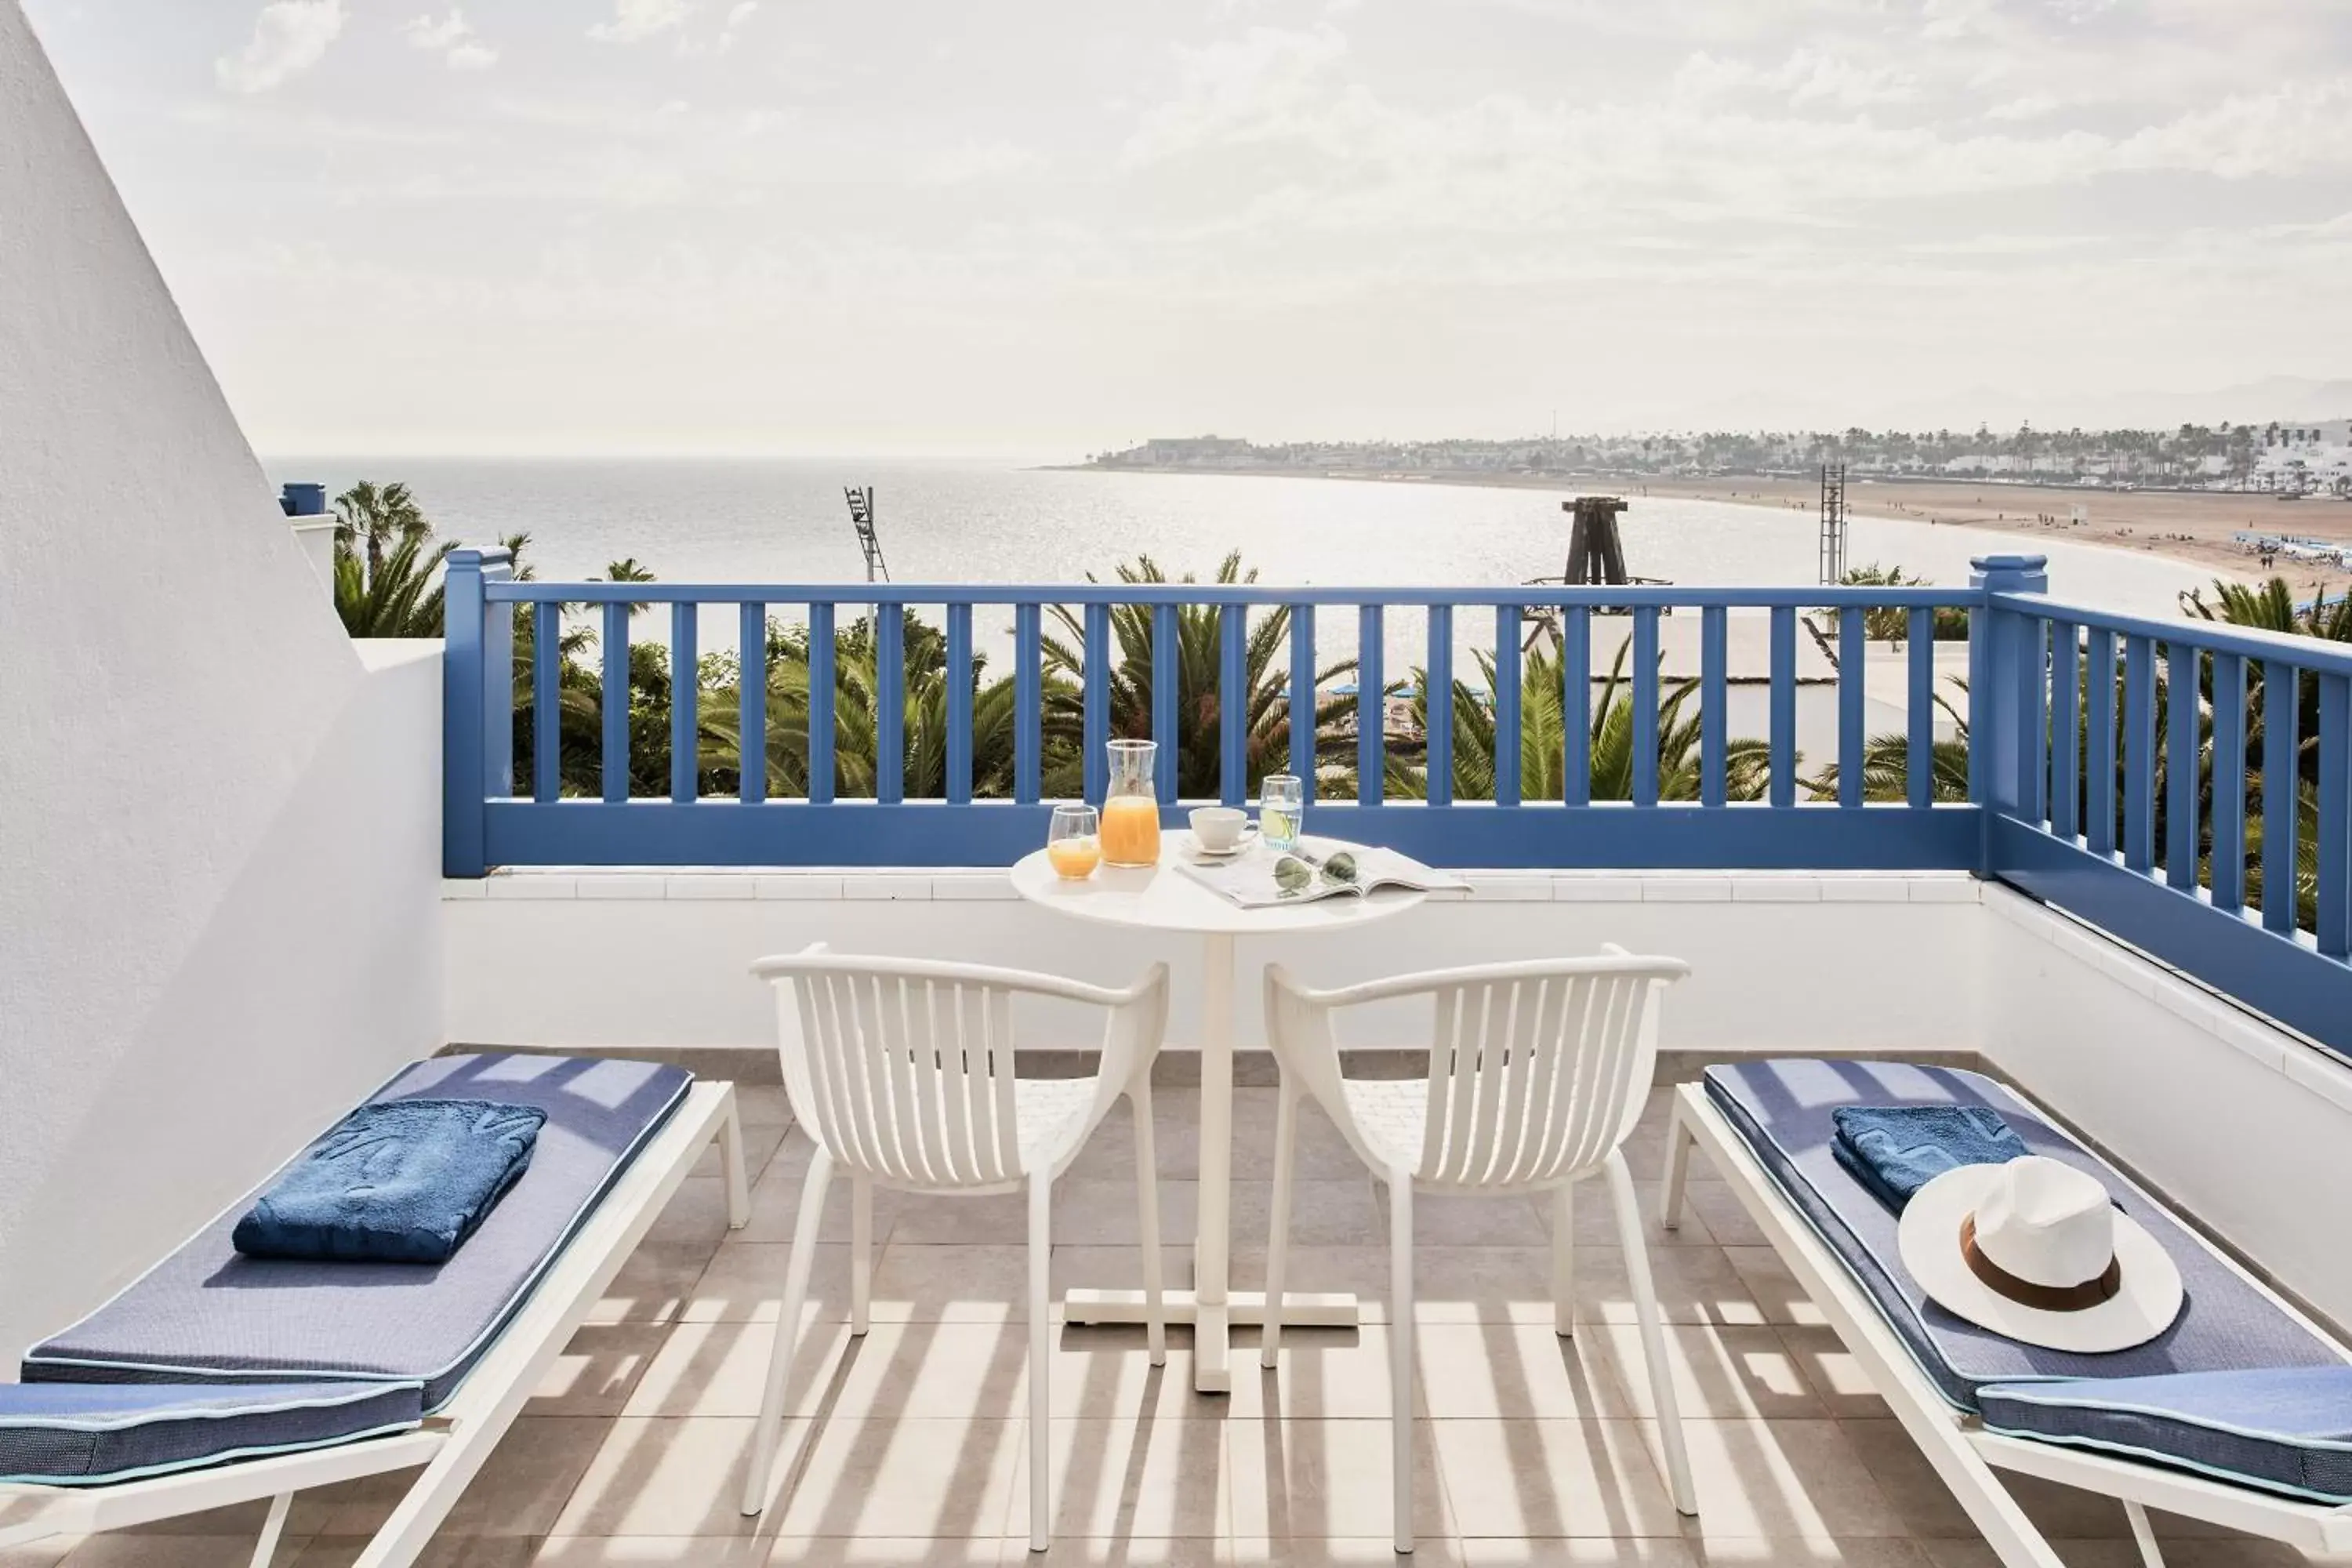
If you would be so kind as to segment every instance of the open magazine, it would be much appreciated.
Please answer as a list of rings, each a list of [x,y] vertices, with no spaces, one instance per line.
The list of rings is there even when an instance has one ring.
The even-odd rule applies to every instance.
[[[1211,861],[1179,856],[1178,863],[1183,872],[1242,908],[1263,908],[1313,901],[1333,897],[1360,896],[1389,887],[1431,892],[1466,889],[1467,884],[1451,874],[1432,868],[1394,850],[1305,837],[1295,850],[1282,853],[1258,844],[1231,860]]]

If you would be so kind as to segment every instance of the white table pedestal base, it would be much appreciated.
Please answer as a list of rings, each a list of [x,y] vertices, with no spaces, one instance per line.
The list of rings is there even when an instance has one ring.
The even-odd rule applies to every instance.
[[[1388,889],[1363,897],[1254,909],[1236,906],[1178,868],[1174,858],[1191,852],[1190,836],[1176,833],[1166,839],[1159,860],[1150,868],[1105,867],[1088,880],[1064,881],[1042,849],[1024,858],[1012,868],[1014,890],[1027,900],[1098,923],[1199,935],[1202,939],[1200,1032],[1199,1169],[1192,1290],[1164,1293],[1167,1321],[1193,1326],[1194,1388],[1204,1393],[1227,1393],[1232,1387],[1230,1329],[1264,1321],[1264,1296],[1230,1291],[1236,938],[1347,930],[1417,907],[1425,896],[1418,890]],[[1066,1321],[1072,1323],[1134,1323],[1145,1321],[1142,1292],[1075,1289],[1066,1292]],[[1284,1322],[1305,1327],[1354,1327],[1360,1319],[1353,1296],[1298,1293],[1286,1300]],[[1350,847],[1335,840],[1316,841],[1325,851]]]
[[[1198,1226],[1194,1249],[1194,1290],[1162,1293],[1168,1321],[1193,1325],[1194,1389],[1202,1393],[1230,1393],[1232,1383],[1229,1331],[1232,1325],[1264,1322],[1264,1294],[1232,1292],[1229,1288],[1234,1048],[1234,940],[1228,932],[1210,932],[1204,938]],[[1143,1292],[1070,1289],[1065,1295],[1065,1321],[1076,1323],[1146,1321]],[[1360,1319],[1354,1296],[1299,1294],[1286,1299],[1285,1325],[1306,1327],[1354,1327]]]
[[[1194,1388],[1202,1393],[1228,1393],[1232,1386],[1228,1331],[1231,1326],[1261,1324],[1265,1320],[1265,1300],[1260,1292],[1234,1292],[1221,1305],[1202,1305],[1192,1290],[1170,1290],[1163,1292],[1163,1309],[1167,1322],[1194,1325]],[[1065,1293],[1065,1321],[1074,1324],[1139,1324],[1147,1321],[1143,1291],[1071,1289]],[[1283,1318],[1285,1328],[1355,1328],[1360,1322],[1359,1299],[1352,1294],[1286,1292]]]

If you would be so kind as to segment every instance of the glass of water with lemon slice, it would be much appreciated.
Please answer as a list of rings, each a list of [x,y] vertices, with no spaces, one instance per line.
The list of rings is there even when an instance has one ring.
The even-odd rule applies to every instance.
[[[1266,775],[1262,784],[1259,826],[1264,843],[1279,853],[1295,848],[1300,837],[1304,801],[1303,782],[1298,776],[1286,773]]]

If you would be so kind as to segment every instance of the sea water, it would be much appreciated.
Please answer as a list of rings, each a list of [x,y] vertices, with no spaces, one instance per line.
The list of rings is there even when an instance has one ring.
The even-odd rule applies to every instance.
[[[1621,522],[1631,573],[1689,585],[1800,585],[1815,580],[1818,525],[1810,510],[1640,496],[1638,483],[1566,481],[1549,489],[1213,474],[1046,469],[966,460],[327,458],[272,461],[271,481],[324,481],[331,497],[360,479],[405,481],[441,535],[478,544],[527,532],[527,558],[548,581],[602,575],[610,563],[630,557],[667,583],[862,584],[866,574],[842,490],[871,486],[888,574],[898,584],[1054,584],[1112,578],[1121,564],[1149,554],[1169,575],[1210,578],[1232,551],[1267,584],[1496,586],[1562,573],[1570,526],[1561,503],[1580,492],[1623,494],[1633,502]],[[1942,585],[1965,585],[1972,555],[2045,552],[2057,596],[2168,618],[2179,592],[2210,574],[2152,555],[1906,521],[1854,519],[1848,561],[1898,567]],[[1418,611],[1391,610],[1385,626],[1391,674],[1422,660],[1425,622]],[[1354,653],[1354,614],[1318,617],[1318,652],[1336,659]],[[1492,620],[1481,612],[1457,612],[1458,672],[1468,675],[1467,649],[1492,642]],[[732,648],[736,616],[726,607],[704,613],[703,648]],[[982,653],[1003,656],[1009,617],[982,611],[974,628]],[[667,637],[667,616],[640,616],[636,638]],[[798,619],[799,606],[778,605],[778,619]]]

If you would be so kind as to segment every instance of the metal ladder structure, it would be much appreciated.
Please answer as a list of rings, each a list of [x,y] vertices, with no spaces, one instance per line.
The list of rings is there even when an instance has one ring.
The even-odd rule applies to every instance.
[[[890,581],[875,522],[875,491],[869,487],[845,487],[845,491],[854,527],[865,559],[867,584]]]
[[[1819,583],[1824,586],[1841,584],[1846,570],[1848,522],[1846,498],[1846,465],[1842,462],[1822,464],[1821,474],[1819,562]]]

